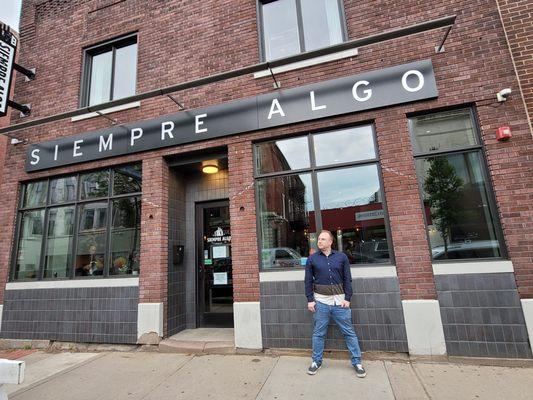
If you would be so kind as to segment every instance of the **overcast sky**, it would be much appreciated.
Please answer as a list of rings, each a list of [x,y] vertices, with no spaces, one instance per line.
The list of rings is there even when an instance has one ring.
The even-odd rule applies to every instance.
[[[10,26],[10,27],[18,32],[19,30],[19,24],[20,12],[21,0],[0,0],[0,21]]]

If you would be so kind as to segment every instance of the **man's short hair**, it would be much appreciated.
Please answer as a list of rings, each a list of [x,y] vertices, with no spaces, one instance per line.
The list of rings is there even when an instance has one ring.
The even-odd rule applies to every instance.
[[[333,243],[335,239],[335,238],[331,231],[327,230],[321,230],[320,234],[319,235],[323,233],[327,233],[330,237],[330,239],[331,239]]]

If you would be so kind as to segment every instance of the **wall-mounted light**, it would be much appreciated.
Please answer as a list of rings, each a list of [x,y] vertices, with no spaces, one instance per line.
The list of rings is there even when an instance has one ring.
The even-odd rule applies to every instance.
[[[213,174],[218,172],[219,171],[219,167],[218,160],[205,160],[207,161],[202,161],[202,172],[208,174]]]

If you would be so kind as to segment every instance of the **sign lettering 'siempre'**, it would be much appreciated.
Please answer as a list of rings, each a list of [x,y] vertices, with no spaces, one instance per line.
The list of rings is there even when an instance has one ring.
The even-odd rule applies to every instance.
[[[7,105],[9,97],[11,79],[17,41],[16,37],[2,25],[0,25],[0,117],[5,116],[6,115]]]

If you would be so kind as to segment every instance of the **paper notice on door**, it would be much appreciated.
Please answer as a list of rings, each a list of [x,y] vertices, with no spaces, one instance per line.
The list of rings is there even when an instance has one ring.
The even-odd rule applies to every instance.
[[[213,246],[212,249],[212,258],[215,259],[224,258],[228,257],[227,250],[227,246],[223,245],[224,246]]]
[[[217,273],[213,273],[213,285],[227,285],[228,283],[227,272],[221,272]]]

